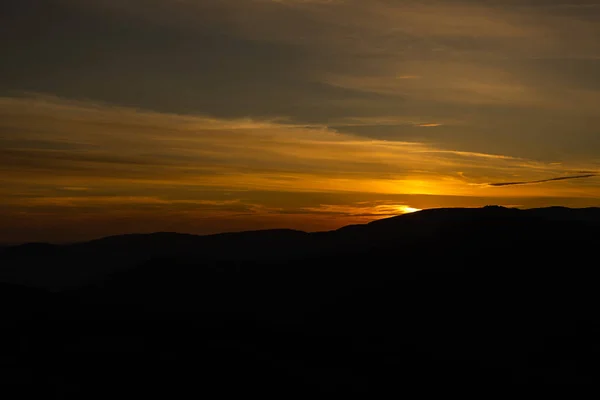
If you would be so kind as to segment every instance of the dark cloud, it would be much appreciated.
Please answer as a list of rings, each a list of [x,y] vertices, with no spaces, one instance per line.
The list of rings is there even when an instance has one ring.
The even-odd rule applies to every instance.
[[[537,184],[549,182],[576,179],[588,178],[598,176],[597,174],[584,174],[586,175],[581,175],[561,177],[546,179],[540,180],[526,181],[508,182],[496,183],[492,183],[487,185],[497,187],[507,186],[520,185],[533,184]]]
[[[296,122],[324,122],[342,116],[375,116],[419,114],[435,118],[451,112],[455,115],[471,114],[478,101],[489,101],[476,112],[489,121],[499,122],[498,109],[522,107],[520,98],[528,99],[529,92],[544,91],[567,84],[579,88],[597,87],[596,47],[594,25],[570,29],[572,22],[591,15],[590,9],[552,1],[510,2],[453,1],[449,2],[384,1],[304,2],[280,2],[236,0],[185,2],[166,0],[122,1],[110,0],[100,2],[65,0],[10,0],[0,6],[4,60],[0,67],[0,91],[37,91],[78,99],[89,98],[161,111],[205,113],[222,117],[286,115]],[[366,77],[382,77],[382,87],[393,87],[396,75],[424,75],[413,86],[400,87],[385,94],[359,84]],[[447,86],[466,78],[479,84],[463,94],[461,88]],[[338,85],[331,81],[330,76],[350,76],[359,81],[356,85]],[[569,6],[570,18],[556,19],[552,10]],[[525,138],[530,133],[507,131],[496,136]],[[374,130],[362,134],[389,139],[388,132]],[[571,35],[568,43],[539,43],[543,40],[565,40],[563,33]],[[472,137],[487,129],[486,135],[497,135],[497,130],[481,127]],[[560,51],[578,48],[579,58]],[[502,75],[515,78],[506,83]],[[443,143],[454,143],[451,135]],[[467,107],[460,102],[471,99]],[[409,18],[402,12],[407,7]]]

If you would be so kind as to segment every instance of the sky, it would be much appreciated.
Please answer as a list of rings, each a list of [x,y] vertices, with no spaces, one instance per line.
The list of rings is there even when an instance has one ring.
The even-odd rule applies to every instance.
[[[255,229],[288,228],[310,231],[328,230],[432,207],[473,207],[493,204],[524,208],[558,205],[576,207],[600,206],[600,14],[600,0],[431,0],[4,0],[0,5],[0,243],[35,241],[69,242],[122,233],[170,231],[204,234]]]

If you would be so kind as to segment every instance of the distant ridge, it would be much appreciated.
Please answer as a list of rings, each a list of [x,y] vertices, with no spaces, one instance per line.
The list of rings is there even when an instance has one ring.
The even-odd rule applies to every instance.
[[[516,241],[543,246],[556,242],[555,249],[565,248],[564,243],[600,242],[600,208],[581,208],[551,207],[532,209],[521,209],[498,206],[487,206],[479,208],[446,208],[428,209],[359,225],[351,225],[332,231],[308,233],[296,230],[282,229],[224,233],[204,236],[166,232],[118,235],[67,245],[32,243],[9,247],[0,251],[0,282],[16,283],[55,288],[74,286],[99,279],[112,271],[138,266],[154,259],[175,258],[208,265],[217,263],[277,263],[317,257],[341,258],[369,252],[401,251],[408,252],[417,247],[439,248],[451,246],[477,247],[494,245],[494,252],[501,251],[502,246],[513,246]]]
[[[550,220],[600,221],[600,207],[572,208],[561,206],[553,206],[538,208],[524,209],[494,205],[487,205],[482,207],[431,208],[372,221],[364,224],[349,225],[330,231],[309,232],[287,228],[275,229],[226,232],[204,235],[173,232],[131,233],[103,237],[96,239],[68,244],[55,244],[39,242],[34,242],[15,245],[0,245],[0,251],[4,249],[26,248],[31,250],[52,248],[56,246],[66,247],[75,245],[109,243],[150,240],[208,238],[242,238],[255,237],[270,238],[278,235],[301,236],[308,234],[319,234],[350,230],[360,227],[383,225],[405,220],[439,220],[458,219],[466,217],[471,218],[475,217],[480,218],[514,216],[524,216]]]

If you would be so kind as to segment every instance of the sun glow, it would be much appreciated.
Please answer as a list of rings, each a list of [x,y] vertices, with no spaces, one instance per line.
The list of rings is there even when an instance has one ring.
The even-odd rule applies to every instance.
[[[396,208],[400,213],[404,214],[408,213],[412,213],[417,212],[422,210],[417,208],[416,208],[405,205],[398,205],[400,206],[396,206]]]

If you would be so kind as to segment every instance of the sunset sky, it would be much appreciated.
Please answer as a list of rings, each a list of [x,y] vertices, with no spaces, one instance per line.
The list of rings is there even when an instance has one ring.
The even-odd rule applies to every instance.
[[[325,230],[431,207],[469,207],[493,204],[525,208],[555,205],[578,207],[600,206],[600,113],[600,0],[453,0],[421,1],[383,0],[3,0],[0,5],[0,242],[48,241],[65,242],[131,232],[177,231],[201,234],[270,228],[292,228],[310,231]]]

